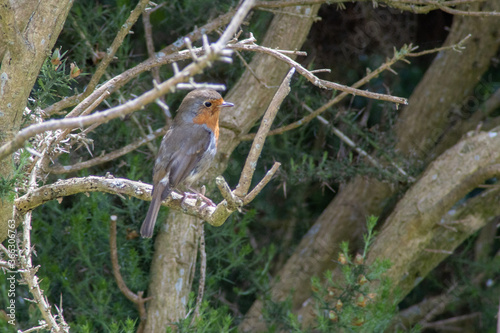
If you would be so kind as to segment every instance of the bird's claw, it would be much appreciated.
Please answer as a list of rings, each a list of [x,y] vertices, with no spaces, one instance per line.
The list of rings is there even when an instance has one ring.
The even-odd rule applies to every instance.
[[[201,201],[203,201],[205,205],[216,206],[209,198],[202,194],[197,192],[193,193],[188,192],[184,192],[184,197],[182,201],[183,204],[184,202],[184,200],[187,199],[196,199],[196,206],[200,206]]]

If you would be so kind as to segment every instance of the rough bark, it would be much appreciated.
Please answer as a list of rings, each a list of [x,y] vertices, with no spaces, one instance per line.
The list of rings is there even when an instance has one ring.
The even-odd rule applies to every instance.
[[[150,284],[148,293],[156,298],[148,304],[148,317],[146,327],[147,332],[163,331],[167,325],[185,317],[186,309],[182,302],[178,304],[179,295],[187,295],[191,289],[192,281],[181,276],[181,269],[194,265],[196,258],[197,244],[196,233],[192,227],[199,224],[195,219],[186,215],[170,214],[165,223],[156,239],[156,243],[166,242],[167,236],[163,233],[171,231],[171,226],[175,226],[178,235],[194,241],[194,246],[186,248],[177,248],[182,245],[178,242],[161,244],[157,244],[152,266],[151,274],[152,280]],[[225,100],[233,102],[237,105],[231,111],[221,115],[221,129],[217,157],[213,167],[203,179],[201,183],[208,183],[225,170],[230,156],[239,143],[238,136],[248,132],[255,122],[260,118],[276,92],[276,88],[265,88],[247,69],[237,83],[225,97]],[[298,6],[285,8],[284,11],[299,15],[278,14],[273,19],[261,45],[283,49],[299,49],[305,40],[319,7],[320,6]],[[278,86],[288,70],[288,66],[268,56],[261,54],[255,54],[251,62],[250,66],[261,80],[269,86]],[[185,261],[182,265],[171,266],[179,261],[181,252]],[[169,260],[164,258],[166,252],[176,257]],[[169,280],[161,279],[169,275]]]
[[[438,53],[432,64],[412,94],[411,106],[404,109],[398,120],[396,129],[398,136],[398,143],[397,148],[402,152],[418,159],[425,158],[429,161],[435,158],[433,154],[429,156],[430,151],[439,141],[449,124],[449,116],[452,109],[459,110],[467,105],[471,98],[478,98],[478,93],[475,89],[483,74],[488,68],[492,58],[497,52],[500,42],[499,34],[500,22],[497,18],[466,17],[455,16],[453,22],[451,31],[444,45],[454,45],[470,33],[471,37],[462,52],[450,51],[445,51]],[[500,2],[493,1],[484,4],[481,10],[486,11],[500,10]],[[441,152],[456,143],[460,138],[456,137],[454,142],[450,142]],[[480,6],[475,6],[476,11]]]
[[[448,114],[455,105],[460,105],[471,92],[488,66],[499,45],[498,32],[500,28],[500,20],[493,18],[455,17],[450,34],[445,44],[450,45],[455,43],[471,32],[473,40],[462,53],[447,51],[439,53],[410,98],[408,106],[402,111],[397,128],[398,142],[397,149],[406,154],[411,154],[413,158],[423,157],[431,147],[425,148],[430,142],[434,145],[448,125]],[[366,215],[381,215],[384,210],[389,209],[397,189],[375,179],[357,177],[346,185],[325,210],[304,238],[294,253],[278,274],[271,290],[272,301],[283,301],[293,289],[292,307],[298,310],[311,293],[310,280],[312,276],[321,276],[325,269],[335,269],[334,259],[343,240],[355,240],[364,229]],[[240,327],[244,331],[265,331],[265,324],[261,321],[263,304],[261,300],[257,300],[252,306]],[[481,9],[489,11],[499,9],[500,4],[490,2]],[[310,311],[300,311],[305,321],[309,321],[307,317],[311,315]]]
[[[379,258],[389,259],[392,265],[385,275],[392,280],[391,286],[393,291],[398,290],[397,297],[405,297],[434,268],[451,253],[467,238],[494,219],[500,212],[498,189],[488,190],[456,207],[453,206],[478,185],[490,178],[500,176],[500,127],[490,132],[484,132],[466,138],[444,153],[430,165],[419,180],[398,203],[371,248],[367,261],[368,266]],[[314,311],[312,298],[297,314],[303,318],[303,326],[313,325],[313,317],[309,314]],[[334,274],[340,275],[339,269]]]
[[[378,236],[369,254],[368,263],[372,263],[377,258],[389,259],[392,265],[386,274],[391,280],[395,289],[399,289],[403,297],[413,289],[434,267],[451,253],[469,236],[494,218],[498,213],[498,191],[483,193],[469,203],[461,204],[460,214],[452,207],[476,187],[486,180],[500,175],[500,128],[489,132],[484,132],[466,138],[448,150],[432,163],[419,180],[403,197],[387,220],[383,229]]]
[[[1,32],[3,36],[3,42],[0,48],[2,58],[0,74],[0,146],[12,139],[13,135],[18,132],[29,95],[44,61],[49,54],[59,35],[74,0],[61,1],[57,0],[27,1],[14,2],[7,0],[1,0],[0,5],[0,12]],[[0,202],[0,239],[5,239],[7,232],[7,221],[12,218],[13,203],[4,198]],[[12,159],[7,158],[0,161],[0,176],[9,177],[12,172]]]

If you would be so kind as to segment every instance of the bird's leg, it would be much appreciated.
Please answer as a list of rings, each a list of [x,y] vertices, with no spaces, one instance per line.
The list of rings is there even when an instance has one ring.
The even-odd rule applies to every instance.
[[[194,198],[200,198],[207,204],[212,206],[216,206],[209,198],[204,195],[206,190],[205,186],[202,186],[201,191],[197,191],[190,187],[188,187],[189,190],[193,192],[193,193],[184,192],[184,197],[187,198],[189,197]]]

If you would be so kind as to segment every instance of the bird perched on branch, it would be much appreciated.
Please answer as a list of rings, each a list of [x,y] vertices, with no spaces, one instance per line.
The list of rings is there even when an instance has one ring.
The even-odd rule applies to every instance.
[[[189,187],[194,182],[208,169],[216,154],[219,132],[219,115],[222,107],[231,107],[235,104],[225,102],[219,93],[211,89],[196,89],[186,95],[181,104],[170,128],[162,140],[158,155],[156,159],[153,174],[153,182],[152,201],[140,231],[142,237],[148,238],[152,237],[154,227],[161,204],[179,184],[183,183]]]

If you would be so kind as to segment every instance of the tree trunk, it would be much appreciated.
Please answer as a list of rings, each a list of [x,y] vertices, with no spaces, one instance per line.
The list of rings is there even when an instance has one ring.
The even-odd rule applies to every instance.
[[[146,326],[146,332],[163,332],[168,324],[172,323],[184,318],[186,314],[185,303],[178,303],[179,295],[187,296],[191,289],[191,281],[185,278],[186,268],[195,265],[197,246],[177,248],[186,242],[172,242],[174,243],[157,244],[152,265],[152,277],[149,289],[149,295],[154,296],[155,300],[148,303],[148,316]],[[225,100],[235,102],[235,107],[231,110],[221,114],[221,130],[216,161],[201,183],[211,183],[215,177],[223,172],[233,151],[239,143],[238,136],[247,133],[253,125],[263,114],[275,93],[277,88],[266,88],[256,79],[251,72],[247,69],[237,83],[225,97]],[[319,4],[314,6],[297,6],[284,8],[283,12],[290,12],[296,15],[279,14],[274,17],[262,44],[266,46],[292,50],[299,49],[305,40],[319,8]],[[269,56],[261,54],[254,54],[250,66],[259,78],[269,86],[278,86],[289,69],[287,65]],[[177,234],[192,240],[196,237],[192,226],[197,226],[198,222],[191,216],[180,214],[169,214],[168,218],[156,239],[157,243],[166,242],[167,236],[163,234],[171,231],[169,226],[176,226]],[[166,252],[175,256],[169,260],[165,258]],[[177,264],[182,261],[182,265]],[[178,256],[182,253],[183,257]]]
[[[500,20],[493,18],[455,17],[446,45],[454,44],[471,32],[472,38],[461,53],[450,50],[439,53],[410,98],[409,104],[403,111],[400,117],[397,129],[398,142],[397,147],[400,151],[415,158],[422,158],[442,135],[448,125],[448,114],[455,105],[461,105],[465,98],[470,94],[487,68],[500,43],[497,35],[500,28]],[[321,276],[325,270],[335,268],[335,261],[341,241],[357,241],[365,226],[366,216],[371,215],[379,216],[393,205],[393,199],[397,189],[375,179],[358,176],[346,185],[325,210],[303,239],[294,253],[277,275],[277,280],[271,289],[272,301],[284,301],[293,289],[292,307],[297,310],[311,294],[310,278],[314,276]],[[260,320],[263,304],[261,300],[257,300],[250,309],[240,327],[242,331],[252,331],[256,332],[265,330],[265,324]],[[489,2],[481,10],[489,11],[499,9],[500,4]],[[311,318],[310,307],[300,312],[304,321],[308,322]]]
[[[2,59],[0,73],[0,146],[11,140],[19,130],[28,98],[43,63],[49,54],[57,39],[64,25],[65,20],[74,0],[63,0],[21,1],[13,2],[6,0],[0,2],[0,36],[4,36],[0,42],[0,55]],[[8,220],[13,218],[13,202],[4,196],[0,201],[0,240],[4,240],[7,236]],[[13,169],[12,158],[0,159],[0,177],[11,177]]]

